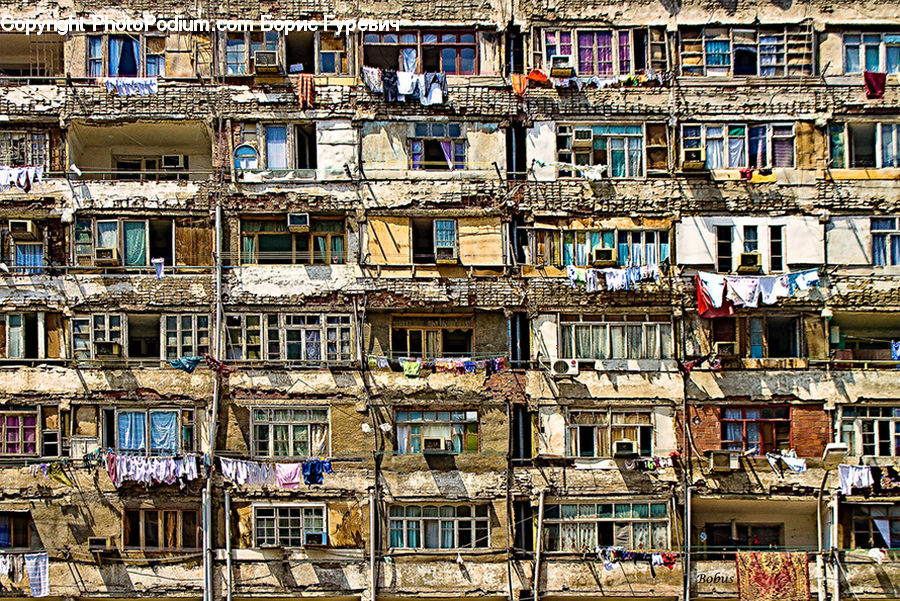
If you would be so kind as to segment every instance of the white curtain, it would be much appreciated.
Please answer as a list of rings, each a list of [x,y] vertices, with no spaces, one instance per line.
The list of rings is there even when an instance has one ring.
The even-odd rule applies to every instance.
[[[729,138],[729,166],[735,168],[745,167],[745,142],[743,137],[737,138],[731,137],[733,138]]]
[[[721,168],[725,165],[724,158],[724,150],[723,127],[708,127],[706,131],[707,132],[706,149],[706,168],[711,169]]]

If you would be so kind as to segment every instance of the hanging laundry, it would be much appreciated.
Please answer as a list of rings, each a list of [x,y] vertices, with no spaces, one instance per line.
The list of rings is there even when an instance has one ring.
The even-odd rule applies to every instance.
[[[362,78],[371,93],[383,93],[382,82],[382,74],[381,69],[364,66],[362,68]]]
[[[156,77],[102,77],[96,79],[99,85],[106,88],[107,92],[115,91],[121,96],[128,96],[137,95],[146,96],[158,93],[158,81]]]
[[[741,277],[725,276],[726,290],[726,298],[731,301],[736,306],[744,306],[754,308],[758,307],[758,302],[760,289],[759,284],[759,278],[755,277]]]
[[[586,284],[586,269],[568,265],[566,268],[566,274],[573,288],[578,284]]]
[[[412,72],[398,71],[397,74],[397,91],[399,95],[404,97],[424,93],[419,90],[419,78],[417,74]]]
[[[196,368],[203,359],[203,356],[193,356],[191,357],[182,357],[170,360],[169,363],[172,368],[179,369],[189,374],[193,373]]]
[[[401,361],[404,375],[408,378],[418,378],[420,374],[422,363],[417,359],[409,359]]]
[[[736,555],[737,578],[741,601],[809,601],[808,553],[752,552],[738,551]]]
[[[604,272],[606,289],[611,291],[624,290],[628,288],[628,279],[625,270],[617,269],[611,269]]]
[[[549,79],[543,72],[538,69],[534,69],[526,76],[526,80],[541,84],[545,84],[549,83]]]
[[[43,174],[43,166],[24,166],[20,167],[0,166],[0,191],[5,191],[15,186],[24,192],[30,192],[34,185],[41,182]]]
[[[63,462],[59,461],[50,464],[47,475],[48,478],[55,481],[70,487],[74,487],[75,485],[67,475],[64,470]]]
[[[790,295],[789,277],[782,275],[781,276],[765,277],[760,278],[760,289],[761,301],[765,304],[769,305],[773,304],[780,298],[786,297]]]
[[[449,93],[446,75],[443,73],[425,73],[422,79],[421,98],[421,104],[427,106],[429,105],[442,104],[447,102]]]
[[[330,460],[324,460],[316,458],[305,461],[304,460],[302,470],[304,483],[307,485],[315,485],[322,484],[324,479],[324,474],[331,474],[333,472]]]
[[[740,168],[739,173],[740,179],[747,179],[747,180],[751,179],[754,169],[755,168]]]
[[[304,74],[302,73],[297,75],[297,92],[301,109],[311,108],[314,106],[315,96],[315,76],[311,74]]]
[[[896,361],[900,359],[900,341],[891,341],[891,358]]]
[[[872,548],[867,552],[867,556],[880,565],[887,559],[887,553],[886,549],[880,548]]]
[[[887,73],[864,71],[864,84],[867,99],[882,99],[885,91]]]
[[[46,552],[41,553],[25,554],[24,557],[26,573],[27,573],[32,597],[44,597],[49,595],[49,558]]]
[[[154,267],[156,275],[157,281],[159,281],[163,278],[164,274],[164,258],[154,258],[150,260]]]
[[[524,97],[527,86],[528,80],[525,75],[521,74],[510,74],[511,85],[514,93],[520,97]]]
[[[398,85],[398,75],[396,71],[392,70],[384,70],[382,73],[382,85],[385,102],[392,103],[399,102]]]
[[[303,463],[278,463],[275,467],[275,478],[277,483],[280,487],[290,489],[297,488],[304,480],[303,467]]]
[[[210,369],[221,375],[224,375],[232,372],[234,369],[226,365],[221,361],[216,359],[207,353],[203,355],[205,359],[209,368]]]
[[[270,486],[274,481],[274,471],[270,465],[258,462],[220,457],[220,464],[223,476],[225,479],[241,486]]]
[[[874,483],[871,472],[870,466],[848,465],[842,464],[838,466],[838,472],[841,490],[844,495],[850,495],[853,488],[868,488],[872,487]]]

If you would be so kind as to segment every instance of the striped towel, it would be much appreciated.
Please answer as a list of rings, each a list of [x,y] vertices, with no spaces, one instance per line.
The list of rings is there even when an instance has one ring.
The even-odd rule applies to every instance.
[[[315,93],[314,75],[310,74],[298,74],[297,89],[298,96],[300,101],[301,109],[305,108],[309,108],[314,105]]]

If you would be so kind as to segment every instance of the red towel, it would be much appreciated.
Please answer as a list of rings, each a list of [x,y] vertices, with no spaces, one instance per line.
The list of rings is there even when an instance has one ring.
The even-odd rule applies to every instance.
[[[301,109],[311,107],[314,105],[315,93],[314,75],[310,74],[298,74],[297,91],[300,103]]]
[[[511,82],[514,93],[520,96],[524,96],[528,81],[525,75],[519,74],[510,74]]]
[[[695,283],[697,296],[698,310],[700,317],[707,318],[724,317],[734,315],[734,307],[732,302],[726,299],[722,303],[720,308],[714,308],[709,292],[703,284],[699,276],[695,276]]]
[[[743,179],[751,179],[754,169],[755,168],[743,168],[739,170],[740,178]]]
[[[537,69],[533,69],[526,77],[528,80],[533,81],[537,83],[549,83],[549,79],[544,73]]]
[[[886,81],[886,73],[864,71],[864,80],[867,99],[880,99],[884,96]]]

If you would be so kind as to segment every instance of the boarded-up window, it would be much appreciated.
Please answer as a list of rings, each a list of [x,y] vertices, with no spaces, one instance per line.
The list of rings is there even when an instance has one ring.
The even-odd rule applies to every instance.
[[[461,263],[473,265],[503,265],[502,240],[502,225],[499,218],[459,218],[458,222],[460,255]]]
[[[177,265],[192,266],[205,266],[212,265],[212,231],[207,220],[192,218],[177,218],[175,222],[175,256]]]
[[[667,129],[665,124],[647,124],[646,128],[647,144],[646,142],[647,154],[647,165],[649,170],[668,170],[668,156]]]
[[[384,217],[373,217],[368,220],[368,262],[378,264],[405,264],[410,263],[410,242],[409,217]]]
[[[62,338],[63,338],[61,315],[56,313],[46,313],[45,318],[46,342],[46,352],[48,358],[59,358],[62,356],[61,351]]]

